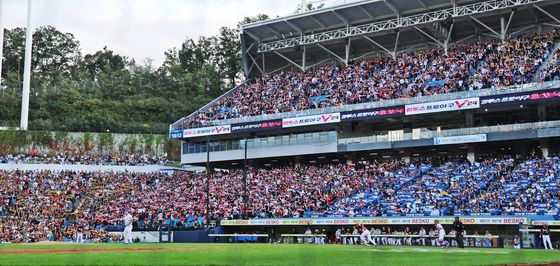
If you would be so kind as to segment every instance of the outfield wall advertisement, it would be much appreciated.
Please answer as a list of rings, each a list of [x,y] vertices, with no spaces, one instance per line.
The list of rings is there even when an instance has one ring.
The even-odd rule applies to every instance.
[[[376,217],[372,218],[323,218],[315,219],[311,218],[307,219],[265,219],[243,220],[221,220],[221,226],[249,226],[272,225],[290,226],[297,225],[354,225],[360,223],[370,225],[433,225],[435,220],[439,220],[443,224],[452,224],[455,218],[451,217],[398,217],[394,218],[390,217]],[[529,224],[530,220],[524,217],[505,217],[491,216],[489,217],[464,217],[460,219],[464,224],[499,225],[516,225],[520,223]]]

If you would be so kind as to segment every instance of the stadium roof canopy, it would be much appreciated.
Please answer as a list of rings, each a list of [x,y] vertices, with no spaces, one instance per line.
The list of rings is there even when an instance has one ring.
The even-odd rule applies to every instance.
[[[241,47],[243,54],[245,74],[249,77],[254,77],[288,68],[303,70],[322,64],[343,64],[373,56],[392,56],[405,52],[433,47],[450,48],[458,44],[489,38],[503,39],[530,31],[537,31],[547,27],[560,27],[560,1],[556,0],[365,0],[333,7],[324,8],[303,13],[247,24],[241,26]]]

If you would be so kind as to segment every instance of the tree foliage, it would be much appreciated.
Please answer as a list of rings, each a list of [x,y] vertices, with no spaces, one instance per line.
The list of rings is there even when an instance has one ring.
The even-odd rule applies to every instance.
[[[193,38],[186,38],[184,42],[164,52],[164,63],[156,68],[149,59],[140,64],[124,55],[116,53],[107,46],[93,53],[82,55],[79,41],[70,33],[64,33],[51,26],[44,26],[35,30],[33,38],[32,72],[29,129],[48,130],[104,132],[165,133],[168,129],[168,125],[183,116],[192,112],[229,89],[242,79],[238,29],[223,27],[216,36]],[[21,28],[5,29],[3,69],[0,90],[0,126],[17,126],[19,122],[25,39],[25,29]]]

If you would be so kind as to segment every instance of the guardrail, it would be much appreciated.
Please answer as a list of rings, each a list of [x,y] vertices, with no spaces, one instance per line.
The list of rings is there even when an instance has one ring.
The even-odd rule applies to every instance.
[[[380,142],[413,140],[428,139],[439,137],[460,136],[479,134],[495,133],[500,132],[510,132],[526,130],[533,130],[549,128],[556,128],[560,127],[560,121],[556,120],[557,121],[549,121],[528,123],[504,125],[479,127],[455,129],[444,130],[440,131],[426,131],[417,133],[389,134],[382,134],[370,136],[353,138],[342,138],[338,140],[338,144],[351,144],[374,143]]]

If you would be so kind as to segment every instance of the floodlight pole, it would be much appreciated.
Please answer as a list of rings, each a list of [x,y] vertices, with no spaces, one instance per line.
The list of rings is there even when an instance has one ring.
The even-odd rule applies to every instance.
[[[20,130],[27,130],[28,128],[29,99],[30,92],[31,66],[32,40],[32,33],[33,31],[31,23],[32,11],[32,0],[28,0],[27,29],[26,27],[25,47],[24,70],[23,84],[22,97],[22,104],[20,126]]]
[[[206,142],[207,150],[207,154],[206,173],[206,179],[207,177],[206,184],[206,221],[209,226],[210,214],[209,196],[210,192],[209,193],[210,184],[209,186],[211,176],[210,169],[210,151],[209,137],[207,137],[207,144]]]
[[[4,30],[2,20],[3,17],[2,12],[3,0],[0,0],[0,89],[2,85],[2,71],[3,53],[3,42]]]
[[[247,140],[245,137],[244,146],[244,161],[243,180],[243,210],[242,219],[245,218],[247,218],[248,220],[247,209],[247,199],[248,195],[247,190]]]

